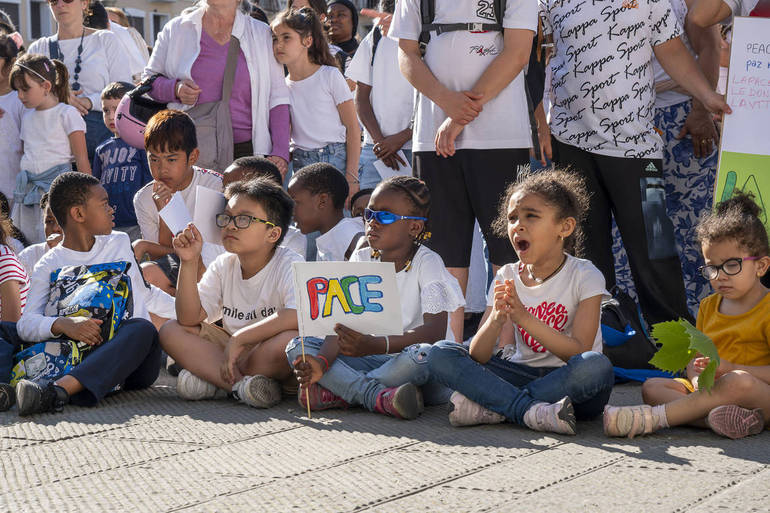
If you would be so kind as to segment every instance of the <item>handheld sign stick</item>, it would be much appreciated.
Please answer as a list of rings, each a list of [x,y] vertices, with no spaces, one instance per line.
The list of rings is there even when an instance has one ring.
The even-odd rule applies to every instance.
[[[310,404],[309,391],[309,387],[308,389],[307,387],[306,392],[307,413],[308,419],[312,418],[311,413]],[[305,351],[304,342],[304,337],[300,337],[301,342],[302,356],[303,363],[306,363]]]

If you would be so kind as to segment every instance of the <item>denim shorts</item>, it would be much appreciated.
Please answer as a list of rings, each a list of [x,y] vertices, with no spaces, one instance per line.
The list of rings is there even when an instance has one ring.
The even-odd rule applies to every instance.
[[[374,188],[378,185],[382,178],[375,167],[374,162],[378,160],[373,151],[374,144],[368,143],[362,146],[360,161],[359,175],[360,189]],[[411,150],[402,149],[409,165],[411,166],[411,160],[412,154]]]
[[[305,150],[298,148],[294,149],[292,156],[292,162],[293,172],[297,171],[303,167],[318,162],[325,162],[332,165],[344,174],[346,171],[346,143],[331,143],[326,146],[321,148],[310,150]]]

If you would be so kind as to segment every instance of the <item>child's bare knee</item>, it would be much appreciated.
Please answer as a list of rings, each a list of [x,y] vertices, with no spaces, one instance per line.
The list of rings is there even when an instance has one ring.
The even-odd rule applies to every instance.
[[[649,378],[642,385],[642,395],[644,403],[650,404],[656,401],[660,394],[660,392],[665,390],[668,386],[667,382],[672,380],[665,378]]]
[[[758,382],[756,378],[746,371],[736,370],[725,374],[718,379],[715,384],[715,390],[719,393],[724,395],[732,400],[737,400],[755,394]]]

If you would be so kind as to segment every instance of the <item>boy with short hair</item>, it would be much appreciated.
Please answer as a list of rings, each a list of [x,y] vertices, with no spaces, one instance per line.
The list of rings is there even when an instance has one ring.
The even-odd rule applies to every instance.
[[[115,214],[115,230],[127,232],[132,242],[142,237],[141,236],[133,203],[134,194],[152,179],[145,150],[132,147],[121,138],[115,123],[116,110],[123,96],[132,89],[134,85],[124,82],[113,82],[106,86],[101,93],[101,102],[105,126],[112,132],[113,137],[105,141],[96,148],[93,163],[92,175],[99,179],[107,191]]]
[[[316,239],[317,251],[317,261],[347,261],[364,232],[363,218],[344,217],[344,204],[349,192],[348,184],[344,174],[328,163],[319,162],[304,167],[294,174],[288,187],[289,194],[294,201],[294,218],[301,232],[306,234],[318,231],[322,234]]]
[[[160,330],[160,339],[164,350],[182,367],[177,384],[178,395],[183,399],[194,400],[214,398],[218,390],[230,391],[242,402],[254,407],[269,408],[281,399],[281,383],[286,390],[296,391],[296,381],[284,353],[286,345],[297,333],[297,318],[293,284],[292,262],[302,260],[295,252],[279,246],[291,218],[293,203],[281,186],[264,177],[253,180],[233,182],[226,190],[227,205],[216,221],[221,230],[226,253],[217,257],[197,284],[197,264],[202,246],[201,234],[193,224],[174,238],[173,244],[180,261],[176,306],[177,320],[166,323]],[[222,319],[222,329],[210,323]]]
[[[150,170],[153,180],[137,192],[133,201],[142,237],[133,243],[136,258],[140,261],[146,252],[153,261],[142,264],[142,271],[146,280],[174,296],[179,266],[179,262],[170,243],[174,235],[159,216],[159,211],[168,203],[175,192],[179,192],[190,214],[194,216],[197,185],[222,191],[222,177],[219,173],[195,166],[199,153],[194,122],[186,113],[174,110],[165,110],[154,115],[147,124],[144,135]],[[199,277],[208,265],[223,251],[221,246],[210,243],[204,243],[199,270]]]
[[[128,237],[124,232],[112,232],[112,210],[106,190],[93,176],[75,172],[66,172],[54,179],[49,192],[50,206],[64,233],[61,243],[47,252],[36,265],[25,310],[16,326],[18,336],[11,343],[37,342],[61,337],[95,346],[83,361],[62,377],[46,384],[23,379],[16,384],[15,395],[20,415],[59,411],[69,402],[84,405],[94,405],[119,384],[123,390],[148,388],[158,376],[160,361],[160,349],[156,330],[149,319],[151,310],[165,316],[173,316],[173,301],[159,290],[146,285],[138,268],[131,265],[127,271],[131,284],[133,311],[131,318],[122,321],[118,330],[107,343],[101,337],[101,320],[83,316],[56,317],[46,316],[45,310],[49,297],[51,273],[63,267],[123,261],[133,262],[133,255]]]
[[[46,252],[57,245],[61,240],[63,233],[50,207],[48,199],[48,193],[44,193],[41,197],[40,206],[43,213],[43,219],[45,239],[43,242],[29,246],[19,253],[18,258],[26,270],[28,275],[31,275],[35,265]]]

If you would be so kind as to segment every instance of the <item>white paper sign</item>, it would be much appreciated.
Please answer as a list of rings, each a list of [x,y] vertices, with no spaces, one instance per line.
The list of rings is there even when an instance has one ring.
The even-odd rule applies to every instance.
[[[396,154],[407,164],[405,165],[399,164],[399,170],[394,170],[386,165],[382,160],[377,160],[373,162],[374,166],[383,181],[394,176],[412,176],[412,168],[410,163],[401,149]]]
[[[223,212],[226,204],[225,196],[220,192],[203,186],[197,186],[196,191],[196,204],[193,222],[200,232],[204,241],[210,243],[218,245],[222,245],[221,236],[221,230],[216,224],[216,215]]]
[[[159,211],[159,215],[170,229],[171,233],[175,235],[184,230],[188,224],[192,222],[192,217],[180,193],[176,191],[167,205]]]
[[[401,304],[396,284],[394,263],[381,262],[293,262],[295,296],[297,304],[300,336],[322,337],[335,334],[333,327],[338,323],[362,333],[381,336],[403,334]]]

